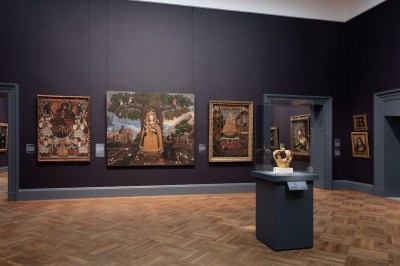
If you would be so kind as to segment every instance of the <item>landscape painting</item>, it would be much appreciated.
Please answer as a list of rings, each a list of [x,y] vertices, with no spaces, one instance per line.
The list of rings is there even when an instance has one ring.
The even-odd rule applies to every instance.
[[[86,96],[69,96],[37,95],[37,152],[39,162],[86,162],[90,161],[90,98]]]
[[[106,99],[107,103],[107,165],[111,167],[136,166],[181,166],[194,165],[194,153],[195,117],[194,94],[177,93],[143,92],[107,91]]]
[[[253,102],[237,101],[210,101],[209,108],[209,162],[237,162],[252,161],[253,131]]]

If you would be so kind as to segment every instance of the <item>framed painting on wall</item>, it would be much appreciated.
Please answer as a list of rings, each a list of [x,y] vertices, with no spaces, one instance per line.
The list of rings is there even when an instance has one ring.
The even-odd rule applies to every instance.
[[[243,101],[210,101],[209,106],[209,162],[239,162],[252,161],[253,133],[253,102]]]
[[[310,115],[308,114],[303,115],[291,116],[290,120],[291,124],[290,139],[290,148],[295,156],[310,157],[310,150],[311,152],[310,146],[311,142],[310,125]]]
[[[6,123],[0,123],[0,152],[5,152],[7,151],[8,141],[8,124]]]
[[[111,167],[116,166],[181,166],[194,165],[194,161],[195,147],[194,143],[195,129],[195,117],[194,94],[176,93],[138,92],[114,91],[107,91],[106,99],[107,103],[107,165]]]
[[[367,131],[368,129],[367,118],[367,114],[355,114],[353,115],[354,131]]]
[[[271,149],[279,149],[279,130],[277,126],[273,126],[272,128],[271,126]]]
[[[90,162],[90,97],[86,96],[65,96],[43,95],[37,95],[37,157],[39,162]]]
[[[358,158],[370,158],[369,149],[368,136],[368,132],[351,132],[352,148],[352,153],[353,157]]]

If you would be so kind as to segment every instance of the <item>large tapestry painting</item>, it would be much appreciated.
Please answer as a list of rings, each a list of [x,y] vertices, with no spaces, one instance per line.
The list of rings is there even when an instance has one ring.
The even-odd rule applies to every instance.
[[[151,166],[194,165],[194,141],[195,121],[194,94],[169,93],[131,92],[115,91],[107,91],[107,166]]]
[[[235,162],[252,161],[253,131],[253,102],[235,101],[210,101],[209,112],[209,162]]]
[[[37,95],[38,118],[37,125],[37,149],[38,161],[46,162],[90,161],[90,101],[89,97],[83,96],[59,96]]]

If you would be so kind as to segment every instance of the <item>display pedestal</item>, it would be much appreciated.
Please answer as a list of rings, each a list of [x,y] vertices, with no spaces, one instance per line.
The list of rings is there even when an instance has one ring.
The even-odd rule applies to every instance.
[[[282,250],[310,248],[313,246],[313,181],[318,179],[318,175],[309,173],[298,172],[288,175],[281,174],[277,175],[270,171],[253,171],[252,175],[256,177],[256,238],[275,251]],[[305,188],[291,191],[288,186],[288,182],[300,182],[308,184]]]
[[[274,167],[273,170],[274,174],[293,174],[293,168],[288,168]]]

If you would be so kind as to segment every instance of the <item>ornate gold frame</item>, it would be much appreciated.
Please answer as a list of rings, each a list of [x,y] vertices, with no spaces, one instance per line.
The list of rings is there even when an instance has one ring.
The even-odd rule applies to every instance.
[[[0,148],[0,152],[3,153],[5,153],[7,151],[8,145],[8,123],[0,123],[0,127],[5,127],[5,133],[6,143],[5,148]]]
[[[356,158],[370,158],[369,146],[368,137],[368,132],[351,132],[352,150],[352,156]],[[361,155],[356,153],[355,148],[356,143],[358,138],[360,138],[361,143],[365,145],[366,153],[365,155]],[[364,142],[361,141],[365,140],[364,141]]]
[[[209,101],[209,147],[208,151],[209,157],[209,162],[248,162],[253,160],[253,102],[247,101],[226,101],[222,100],[220,101],[214,100]],[[214,135],[213,137],[214,127],[213,122],[214,118],[214,114],[213,110],[215,105],[239,106],[243,106],[241,107],[247,108],[248,112],[248,143],[247,141],[248,149],[247,156],[243,157],[217,157],[213,156],[213,149]]]
[[[90,97],[88,96],[68,96],[48,95],[37,95],[37,140],[36,147],[37,161],[40,162],[90,162],[91,153],[90,152],[90,136],[91,132],[90,128],[91,124],[90,121],[91,117],[90,106]],[[42,98],[55,99],[78,99],[76,100],[82,99],[86,100],[88,104],[88,114],[87,118],[88,130],[87,136],[88,146],[88,153],[86,157],[84,158],[41,158],[39,152],[40,131],[39,126],[39,110],[40,112],[39,104],[41,99],[44,99]]]
[[[354,131],[367,131],[368,129],[367,118],[367,114],[363,113],[365,114],[354,114],[353,117]],[[357,123],[357,120],[360,120],[358,119],[362,119],[364,125],[363,126],[359,126]]]

